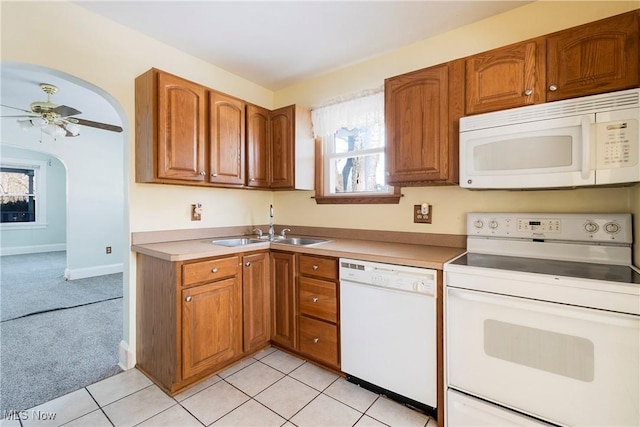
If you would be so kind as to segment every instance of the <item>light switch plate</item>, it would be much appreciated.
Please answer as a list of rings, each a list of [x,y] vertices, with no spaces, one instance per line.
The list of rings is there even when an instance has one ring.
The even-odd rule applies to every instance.
[[[427,213],[426,214],[422,214],[422,205],[414,205],[414,223],[420,223],[431,224],[432,222],[432,206],[428,205]]]

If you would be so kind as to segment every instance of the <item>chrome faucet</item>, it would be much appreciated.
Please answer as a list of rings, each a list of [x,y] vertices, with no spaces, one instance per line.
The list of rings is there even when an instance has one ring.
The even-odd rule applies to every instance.
[[[263,231],[261,229],[255,228],[252,230],[255,231],[257,235],[258,239],[262,239],[263,235]]]
[[[268,233],[269,241],[273,241],[275,236],[275,233],[273,224],[273,220],[274,214],[273,205],[270,205],[270,210],[269,217],[270,215]]]
[[[285,239],[286,237],[286,232],[288,232],[292,230],[288,228],[283,228],[285,229],[282,229],[280,233],[280,237],[281,239]]]

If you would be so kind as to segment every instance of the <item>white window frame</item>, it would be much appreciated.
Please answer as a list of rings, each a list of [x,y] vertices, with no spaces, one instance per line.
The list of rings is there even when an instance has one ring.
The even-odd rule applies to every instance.
[[[35,222],[0,223],[0,230],[40,229],[41,228],[46,228],[48,224],[46,215],[47,211],[46,195],[47,181],[47,161],[7,158],[3,158],[0,162],[1,167],[21,169],[30,169],[34,171],[35,185],[34,189],[36,197]]]
[[[338,197],[343,196],[374,195],[390,195],[394,193],[394,188],[388,185],[388,191],[383,192],[377,191],[360,191],[335,193],[335,180],[336,176],[334,168],[335,160],[344,158],[364,156],[372,154],[385,154],[385,145],[378,147],[339,153],[335,152],[335,134],[339,130],[338,128],[334,134],[325,136],[324,141],[324,149],[323,162],[325,195]]]

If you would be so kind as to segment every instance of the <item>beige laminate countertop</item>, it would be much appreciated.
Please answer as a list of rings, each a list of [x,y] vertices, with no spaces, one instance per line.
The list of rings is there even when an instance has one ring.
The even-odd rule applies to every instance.
[[[369,261],[397,264],[436,269],[442,269],[445,262],[465,252],[464,248],[452,247],[380,242],[366,240],[340,239],[327,238],[327,242],[308,246],[300,246],[267,241],[259,243],[235,247],[227,247],[211,244],[212,238],[144,244],[132,245],[132,251],[169,261],[185,261],[267,249],[335,257],[343,257]]]

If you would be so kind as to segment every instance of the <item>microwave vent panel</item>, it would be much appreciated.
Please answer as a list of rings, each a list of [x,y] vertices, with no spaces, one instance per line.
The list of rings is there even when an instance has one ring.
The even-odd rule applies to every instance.
[[[464,117],[460,119],[460,132],[517,124],[566,117],[598,113],[622,109],[638,108],[640,104],[640,89],[628,90],[584,97],[561,101],[550,102],[542,104],[515,108],[507,110]]]

